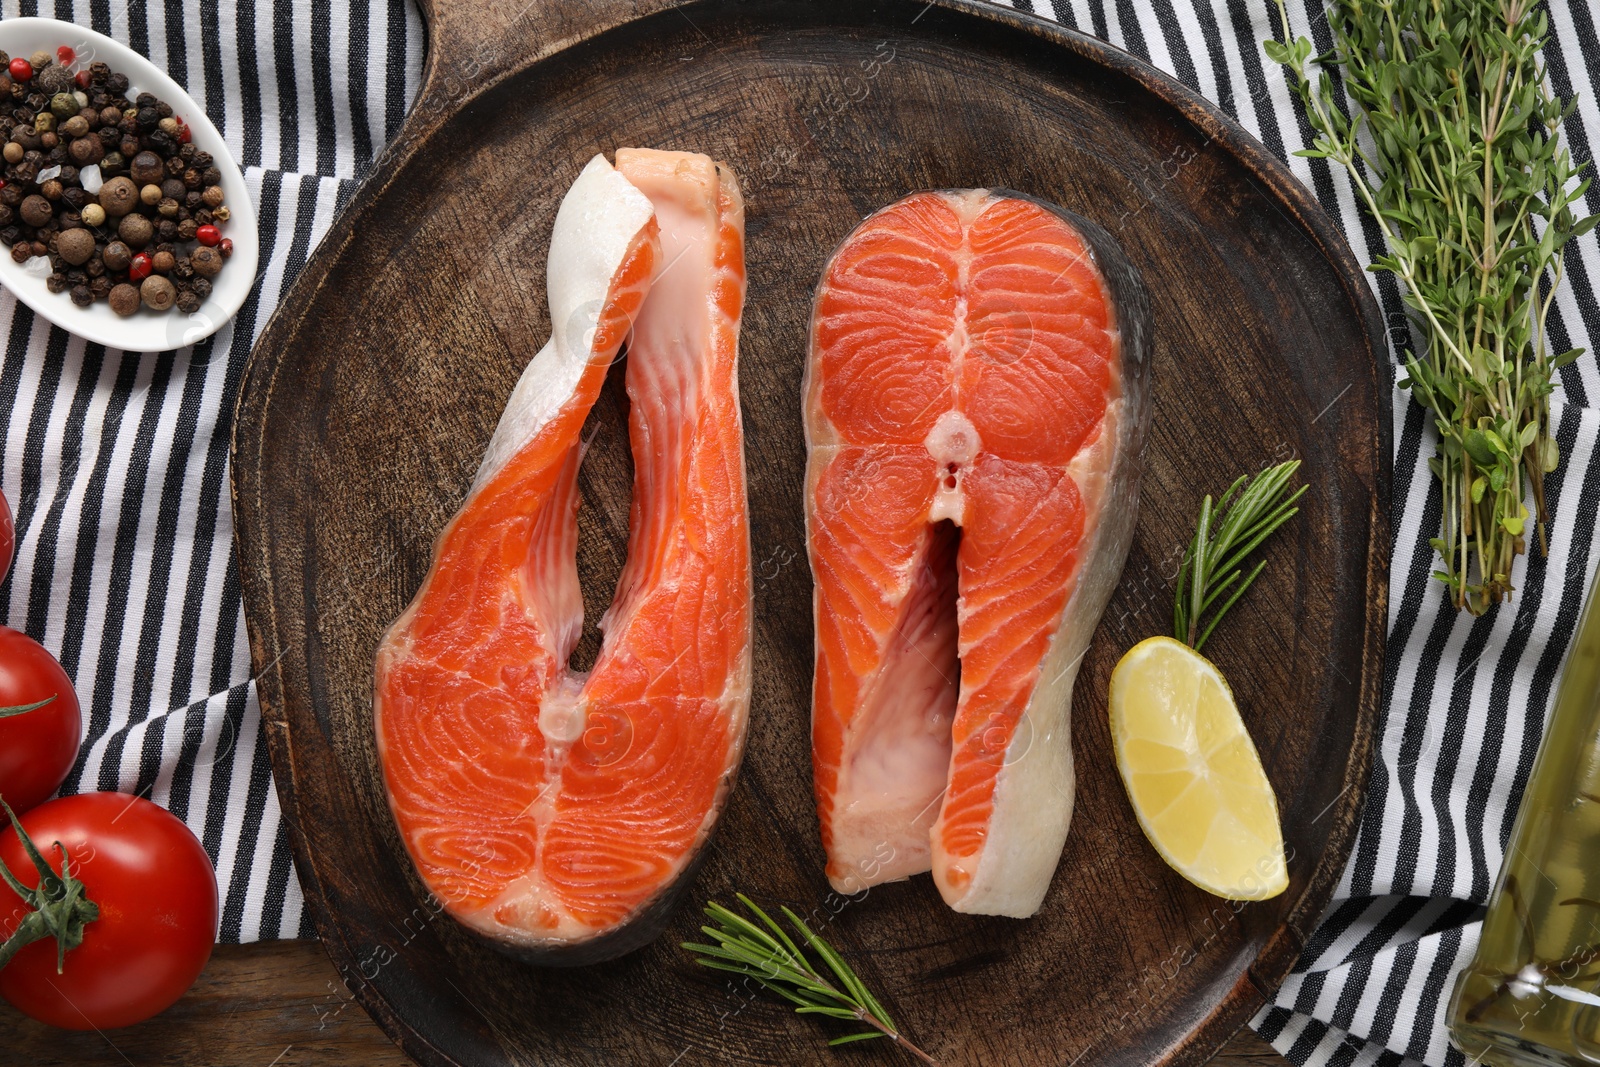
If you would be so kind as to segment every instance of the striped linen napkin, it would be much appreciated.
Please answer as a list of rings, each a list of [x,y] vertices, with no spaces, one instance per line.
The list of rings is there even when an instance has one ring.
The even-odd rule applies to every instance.
[[[330,0],[323,2],[60,0],[53,7],[3,0],[4,17],[43,15],[80,23],[135,48],[185,86],[223,134],[257,207],[262,245],[260,278],[237,318],[198,346],[157,354],[123,353],[70,336],[0,290],[0,332],[7,337],[0,372],[0,482],[16,516],[18,554],[11,574],[0,586],[0,619],[44,642],[74,679],[85,715],[85,742],[63,792],[117,789],[149,796],[188,822],[216,864],[222,901],[220,939],[233,942],[312,935],[281,822],[251,676],[232,539],[227,462],[236,387],[250,348],[283,293],[406,112],[419,81],[426,38],[417,8],[404,0]]]
[[[404,0],[138,3],[60,0],[52,10],[0,0],[3,15],[55,14],[117,37],[166,67],[203,105],[243,167],[261,216],[264,274],[238,319],[204,344],[159,355],[127,355],[69,337],[0,291],[0,330],[8,336],[0,372],[0,481],[17,514],[18,562],[0,590],[0,616],[45,642],[76,680],[87,713],[86,746],[66,788],[140,790],[186,819],[216,860],[223,896],[223,941],[310,935],[260,737],[232,547],[225,467],[235,386],[250,346],[283,292],[404,114],[418,82],[425,39],[416,8]],[[1600,491],[1599,423],[1587,397],[1600,394],[1600,371],[1592,354],[1565,368],[1553,415],[1564,462],[1546,489],[1555,515],[1549,556],[1517,563],[1515,601],[1475,620],[1450,610],[1430,572],[1439,501],[1426,466],[1435,441],[1421,410],[1396,390],[1393,568],[1381,738],[1363,825],[1335,900],[1296,969],[1253,1026],[1296,1065],[1462,1067],[1441,1018],[1455,972],[1468,958],[1592,569]],[[1285,76],[1259,50],[1273,23],[1272,0],[1017,0],[1017,6],[1125,47],[1213,101],[1288,163],[1344,228],[1362,263],[1382,251],[1377,232],[1357,211],[1349,182],[1323,162],[1291,157],[1310,140]],[[1550,0],[1554,36],[1546,57],[1556,91],[1581,98],[1565,134],[1577,160],[1589,159],[1588,130],[1600,130],[1590,73],[1600,62],[1600,36],[1585,0]],[[1588,279],[1600,260],[1594,234],[1570,246],[1567,277],[1550,320],[1555,348],[1594,347],[1600,316]],[[1373,275],[1373,287],[1397,341],[1407,342],[1406,321],[1393,279]],[[1290,0],[1294,31],[1330,44],[1318,0]],[[1591,190],[1585,208],[1600,213],[1600,190]]]

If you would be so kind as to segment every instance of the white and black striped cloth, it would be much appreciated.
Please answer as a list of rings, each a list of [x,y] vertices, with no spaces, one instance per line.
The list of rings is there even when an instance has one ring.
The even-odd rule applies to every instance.
[[[203,106],[243,169],[260,217],[262,276],[235,320],[194,348],[156,354],[123,353],[73,337],[0,291],[0,445],[3,449],[3,487],[18,524],[16,565],[0,589],[0,618],[44,642],[75,680],[85,717],[85,743],[63,791],[118,789],[151,797],[186,820],[216,863],[222,898],[220,938],[226,942],[310,935],[260,732],[232,544],[226,461],[237,385],[248,352],[276,303],[403,117],[419,83],[426,38],[416,6],[403,0],[216,0],[4,2],[4,17],[44,15],[82,24],[129,45],[171,73]]]
[[[277,301],[404,114],[418,82],[425,34],[408,0],[199,0],[58,2],[53,8],[0,0],[5,16],[42,14],[80,22],[127,43],[170,71],[203,105],[243,167],[260,212],[265,273],[236,321],[196,348],[146,356],[106,350],[66,335],[0,292],[0,435],[4,489],[16,512],[19,545],[13,574],[0,588],[2,617],[46,643],[76,680],[86,715],[86,744],[66,790],[117,788],[145,793],[188,820],[216,862],[224,898],[221,937],[228,942],[309,934],[259,733],[231,541],[225,460],[236,384],[247,352]],[[1600,391],[1593,354],[1566,368],[1554,415],[1563,463],[1546,490],[1555,515],[1550,556],[1518,562],[1516,601],[1476,621],[1449,609],[1430,573],[1439,506],[1426,465],[1434,439],[1421,410],[1396,391],[1393,577],[1382,739],[1362,830],[1335,902],[1294,973],[1253,1025],[1295,1064],[1393,1067],[1404,1059],[1460,1067],[1440,1020],[1455,971],[1472,955],[1480,917],[1594,563],[1596,510],[1600,510],[1600,419],[1588,403]],[[1272,0],[1018,0],[1016,5],[1125,47],[1214,101],[1289,163],[1344,228],[1363,263],[1382,250],[1375,228],[1358,213],[1349,181],[1324,163],[1291,157],[1310,137],[1284,74],[1259,49],[1275,22]],[[1590,71],[1600,63],[1600,36],[1586,0],[1553,0],[1549,73],[1557,92],[1582,98],[1565,134],[1576,158],[1590,158],[1589,134],[1600,130]],[[1600,319],[1589,278],[1600,270],[1600,250],[1593,235],[1574,244],[1551,324],[1555,348],[1594,347]],[[1290,0],[1294,30],[1330,44],[1318,0]],[[1406,323],[1395,282],[1375,275],[1372,284],[1398,338]],[[1600,188],[1584,206],[1600,212]]]

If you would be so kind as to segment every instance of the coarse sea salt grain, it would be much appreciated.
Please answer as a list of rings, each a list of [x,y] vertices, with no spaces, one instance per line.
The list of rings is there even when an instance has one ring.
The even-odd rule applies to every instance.
[[[59,177],[62,169],[60,165],[54,165],[39,172],[36,177],[36,181],[40,183]]]
[[[50,259],[46,256],[33,256],[24,263],[24,271],[31,276],[46,277],[52,273]]]
[[[97,195],[103,184],[103,180],[100,169],[97,164],[91,164],[79,170],[79,180],[83,190],[91,195]]]

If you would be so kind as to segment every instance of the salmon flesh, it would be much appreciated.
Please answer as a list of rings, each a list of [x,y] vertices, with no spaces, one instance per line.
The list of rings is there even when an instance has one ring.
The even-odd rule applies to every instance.
[[[742,200],[732,173],[701,154],[622,149],[614,167],[598,155],[580,174],[558,209],[547,262],[552,339],[525,367],[465,501],[436,541],[431,568],[415,598],[385,636],[376,659],[375,709],[378,750],[393,815],[421,879],[454,918],[512,953],[542,964],[581,964],[618,956],[655,938],[697,864],[730,792],[743,749],[751,687],[751,572],[736,346],[745,288]],[[614,357],[629,334],[626,377],[635,478],[627,562],[608,613],[599,658],[587,675],[569,667],[584,619],[576,562],[580,431]]]
[[[1071,823],[1074,782],[1069,730],[1071,694],[1079,663],[1118,578],[1132,540],[1140,480],[1140,450],[1149,415],[1149,309],[1139,275],[1104,229],[1058,208],[1009,191],[969,190],[915,193],[868,218],[847,237],[826,265],[813,308],[804,397],[808,452],[806,506],[816,632],[812,720],[815,791],[829,880],[845,893],[930,870],[945,901],[959,912],[1025,917],[1039,910]]]

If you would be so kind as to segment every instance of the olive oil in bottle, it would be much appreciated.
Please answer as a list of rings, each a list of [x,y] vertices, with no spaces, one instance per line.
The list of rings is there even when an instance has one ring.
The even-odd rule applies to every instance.
[[[1600,1065],[1600,607],[1596,603],[1597,579],[1578,629],[1545,734],[1510,837],[1499,881],[1489,903],[1476,956],[1458,978],[1448,1015],[1451,1037],[1470,1059],[1495,1066]]]

